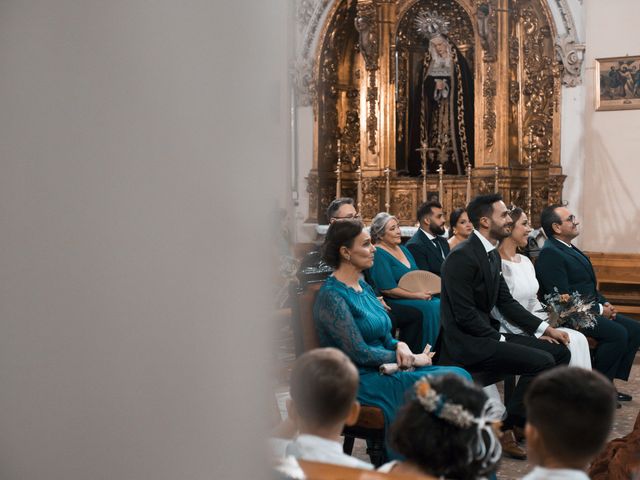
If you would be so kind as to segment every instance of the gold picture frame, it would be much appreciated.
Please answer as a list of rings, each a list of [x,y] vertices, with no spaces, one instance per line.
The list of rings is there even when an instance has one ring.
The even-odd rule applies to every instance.
[[[628,110],[635,109],[640,109],[640,55],[628,56],[601,58],[595,60],[595,85],[596,111]]]

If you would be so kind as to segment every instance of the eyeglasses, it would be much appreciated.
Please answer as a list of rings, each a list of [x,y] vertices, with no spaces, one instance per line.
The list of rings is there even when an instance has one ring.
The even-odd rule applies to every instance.
[[[577,220],[575,216],[573,214],[568,217],[559,223],[570,222],[574,224],[578,223],[575,221]]]
[[[333,217],[331,218],[337,220],[346,219],[360,219],[362,215],[358,214],[349,214],[349,215],[338,217]]]

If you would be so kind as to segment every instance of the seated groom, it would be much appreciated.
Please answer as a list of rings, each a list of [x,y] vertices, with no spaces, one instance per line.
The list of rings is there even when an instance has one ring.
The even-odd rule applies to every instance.
[[[417,217],[419,224],[419,228],[406,245],[413,256],[419,269],[426,270],[441,276],[441,267],[444,260],[449,253],[450,249],[447,240],[442,236],[445,232],[445,219],[442,206],[438,201],[431,201],[422,204],[418,209],[417,213]]]
[[[559,205],[550,205],[541,212],[541,224],[548,238],[540,252],[535,268],[543,295],[552,292],[557,288],[559,293],[572,293],[577,291],[586,299],[595,300],[594,311],[597,315],[598,323],[593,327],[581,330],[585,335],[595,338],[598,342],[593,364],[593,368],[601,372],[611,380],[617,378],[626,381],[629,377],[630,371],[637,351],[640,345],[640,323],[617,313],[615,308],[597,289],[597,280],[591,263],[588,257],[570,242],[579,235],[578,227],[579,223],[576,218],[566,207]],[[618,400],[623,401],[632,400],[629,395],[618,392]]]
[[[507,417],[503,424],[503,430],[507,431],[516,428],[523,428],[525,423],[524,394],[529,384],[537,374],[561,364],[569,364],[570,352],[565,346],[569,339],[566,333],[553,328],[521,306],[511,295],[501,272],[501,262],[497,248],[498,242],[509,235],[512,222],[502,198],[499,194],[477,196],[467,205],[467,212],[475,230],[468,240],[451,251],[442,266],[441,321],[439,364],[444,365],[451,364],[464,366],[467,370],[521,375],[507,407]],[[500,323],[489,315],[495,306],[512,322],[522,328],[528,335],[519,335],[499,332]],[[558,343],[553,343],[539,339],[543,334]],[[512,437],[512,432],[505,432],[505,436]]]

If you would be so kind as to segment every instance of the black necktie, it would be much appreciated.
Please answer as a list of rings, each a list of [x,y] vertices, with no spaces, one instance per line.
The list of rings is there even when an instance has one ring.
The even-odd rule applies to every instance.
[[[496,257],[497,250],[491,250],[493,251],[488,252],[488,258],[491,269],[492,274],[496,275],[495,274],[498,270],[499,269],[498,264],[498,260]]]
[[[432,239],[432,241],[435,245],[438,250],[440,251],[442,258],[445,258],[444,252],[441,245],[440,244],[437,237],[436,237]]]

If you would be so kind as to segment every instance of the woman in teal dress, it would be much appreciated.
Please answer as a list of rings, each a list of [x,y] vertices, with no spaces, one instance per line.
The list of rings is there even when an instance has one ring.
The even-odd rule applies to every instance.
[[[319,292],[314,307],[314,319],[320,343],[322,347],[335,347],[345,352],[358,368],[360,375],[358,399],[362,404],[381,408],[384,414],[386,428],[392,423],[399,408],[405,403],[407,393],[418,379],[426,375],[440,375],[453,372],[470,380],[470,375],[462,368],[431,366],[432,352],[412,353],[406,343],[396,341],[391,335],[391,322],[383,306],[367,283],[362,280],[362,271],[372,266],[375,249],[361,221],[341,220],[333,223],[328,230],[323,250],[323,259],[335,272],[328,278]],[[411,368],[414,370],[401,370],[389,375],[381,375],[378,368],[385,363],[396,363],[403,369]]]
[[[416,263],[411,253],[401,243],[401,235],[397,218],[383,211],[374,217],[370,230],[372,240],[376,246],[374,262],[368,273],[375,287],[384,297],[386,303],[393,308],[394,305],[404,305],[419,309],[422,314],[422,339],[421,344],[424,348],[428,343],[435,346],[440,326],[440,299],[432,296],[430,292],[411,292],[398,287],[399,279],[410,271],[418,270]]]

